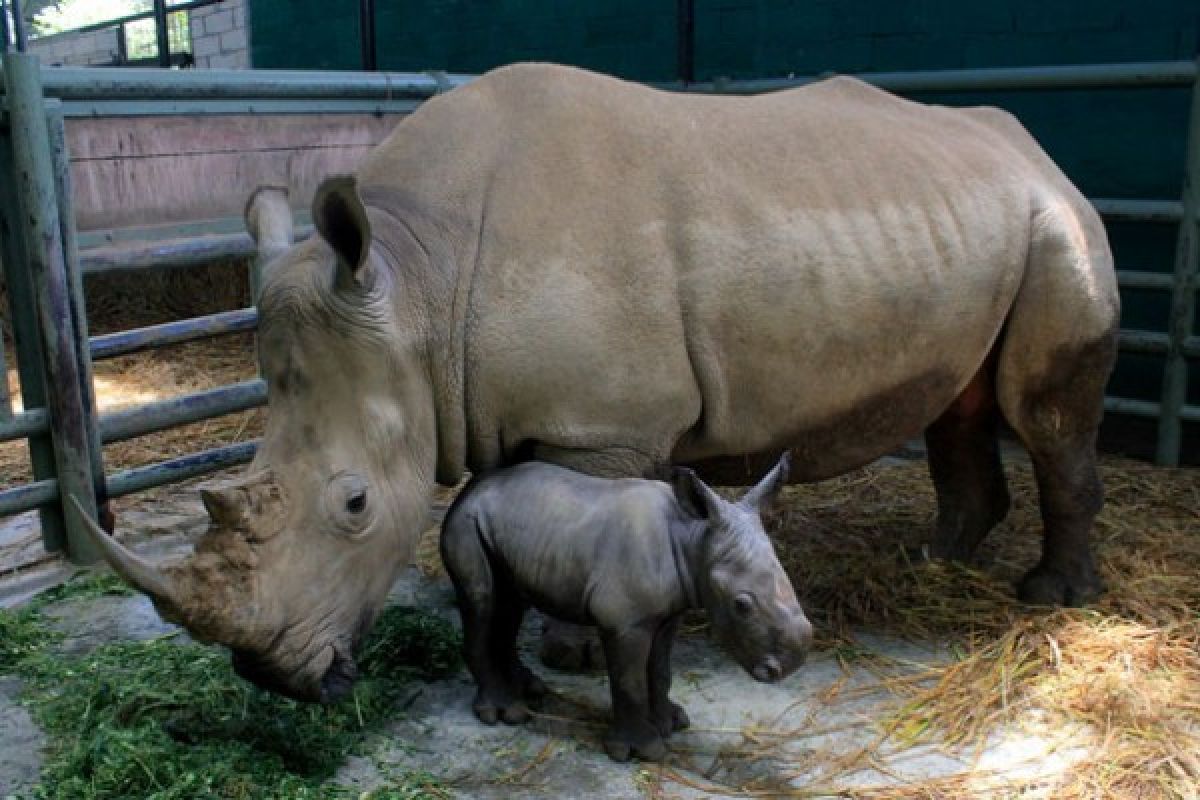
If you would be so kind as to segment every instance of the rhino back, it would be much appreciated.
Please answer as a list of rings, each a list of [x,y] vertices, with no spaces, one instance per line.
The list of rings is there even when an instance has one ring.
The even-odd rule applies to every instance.
[[[991,348],[1022,278],[1034,204],[1040,195],[1061,193],[1061,178],[976,114],[908,102],[846,78],[760,97],[712,97],[670,94],[569,68],[522,64],[497,71],[449,95],[409,132],[425,153],[437,131],[450,130],[446,154],[436,171],[446,186],[474,185],[471,202],[478,206],[477,244],[470,263],[462,349],[467,462],[479,469],[517,459],[531,443],[566,453],[593,450],[628,453],[627,472],[657,461],[753,453],[792,444],[799,450],[798,473],[831,474],[869,459],[926,426],[967,382]],[[856,437],[835,436],[851,424]]]
[[[521,593],[535,606],[564,619],[591,624],[604,619],[627,621],[643,614],[655,614],[684,601],[676,594],[668,520],[674,505],[666,484],[640,480],[603,480],[533,461],[484,476],[453,514],[471,516],[490,556],[501,563]]]

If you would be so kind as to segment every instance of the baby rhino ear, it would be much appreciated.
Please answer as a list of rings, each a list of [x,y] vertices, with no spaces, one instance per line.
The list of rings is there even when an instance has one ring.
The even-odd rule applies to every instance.
[[[777,499],[782,489],[786,484],[790,472],[791,456],[790,452],[785,451],[775,466],[759,483],[746,493],[740,502],[744,506],[752,510],[761,512],[768,509]]]
[[[689,468],[673,468],[668,481],[671,486],[678,503],[687,514],[697,519],[711,519],[719,516],[722,500]]]

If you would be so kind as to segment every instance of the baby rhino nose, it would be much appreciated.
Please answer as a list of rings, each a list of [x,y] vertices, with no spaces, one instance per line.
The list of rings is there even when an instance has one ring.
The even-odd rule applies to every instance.
[[[807,651],[811,645],[813,640],[813,629],[810,622],[802,611],[797,610],[794,624],[793,633],[794,645],[797,649]]]

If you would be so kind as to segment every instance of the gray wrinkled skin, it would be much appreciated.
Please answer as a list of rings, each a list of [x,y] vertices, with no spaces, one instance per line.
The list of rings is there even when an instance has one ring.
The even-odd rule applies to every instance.
[[[612,758],[658,760],[667,754],[663,738],[689,724],[685,711],[669,699],[671,646],[682,612],[693,607],[706,609],[716,635],[737,662],[758,681],[777,682],[801,665],[813,631],[762,527],[758,509],[772,500],[786,481],[789,457],[785,455],[769,475],[736,504],[724,501],[687,469],[674,470],[670,484],[640,479],[606,480],[536,461],[487,474],[471,482],[447,514],[441,537],[442,558],[454,583],[464,624],[466,661],[479,686],[473,709],[483,723],[521,723],[529,718],[526,702],[545,691],[544,685],[521,663],[514,644],[525,610],[531,606],[560,619],[598,627],[608,667],[614,718],[604,743]]]

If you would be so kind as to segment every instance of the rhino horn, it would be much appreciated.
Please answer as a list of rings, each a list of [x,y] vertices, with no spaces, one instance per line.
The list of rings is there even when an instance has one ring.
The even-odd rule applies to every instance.
[[[773,469],[755,486],[746,493],[741,500],[741,504],[754,510],[762,510],[773,503],[788,480],[791,463],[791,452],[785,451]]]
[[[232,529],[238,528],[242,521],[247,499],[245,493],[235,487],[201,488],[201,497],[207,511],[214,523],[220,526]]]
[[[123,546],[113,537],[107,534],[83,508],[76,497],[71,496],[70,500],[83,523],[85,532],[113,569],[125,580],[136,588],[169,607],[178,606],[178,592],[172,580],[155,566]]]
[[[248,198],[244,211],[244,219],[246,228],[257,245],[261,257],[268,262],[293,244],[293,220],[289,202],[289,193],[287,187],[266,185],[258,187]]]

